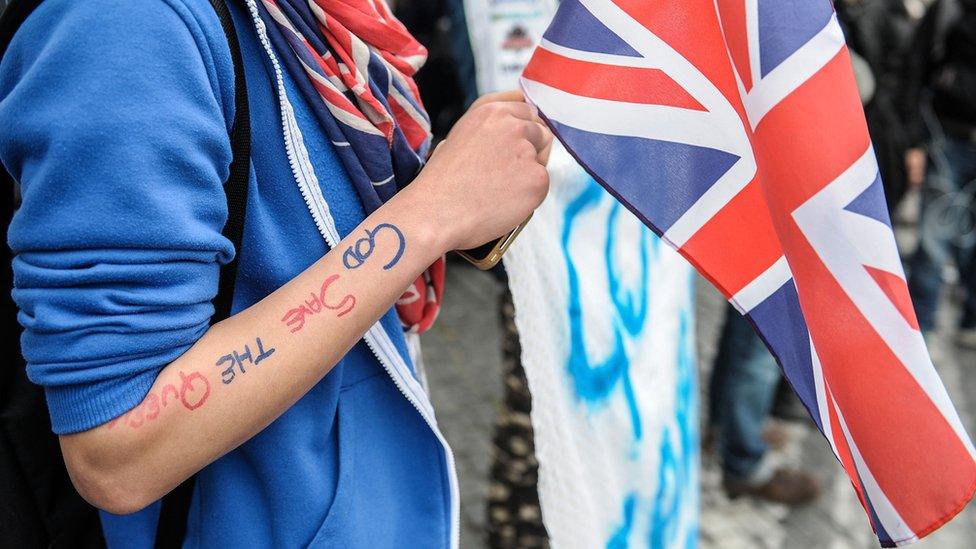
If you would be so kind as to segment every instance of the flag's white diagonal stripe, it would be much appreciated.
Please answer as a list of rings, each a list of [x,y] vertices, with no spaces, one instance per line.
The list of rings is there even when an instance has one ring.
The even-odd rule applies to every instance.
[[[529,96],[539,103],[546,106],[545,113],[548,118],[568,126],[585,131],[616,136],[637,137],[699,146],[731,152],[735,145],[735,135],[726,126],[717,124],[711,113],[667,106],[639,104],[580,96],[531,80],[523,80],[523,84]]]
[[[752,86],[754,88],[762,78],[761,73],[761,54],[759,26],[758,0],[745,0],[745,19],[747,36],[749,61],[750,65],[749,69]]]
[[[714,132],[720,128],[731,135],[724,136],[730,139],[731,150],[739,156],[752,155],[751,145],[738,115],[723,94],[687,59],[665,42],[635,20],[610,0],[581,0],[582,4],[598,19],[636,51],[648,59],[654,59],[661,69],[690,94],[714,116],[711,127],[708,131]],[[730,150],[726,144],[723,150]]]
[[[663,237],[674,246],[681,247],[717,213],[725,207],[733,197],[743,190],[754,177],[756,172],[754,157],[750,155],[740,159],[724,174],[689,208],[670,226]]]
[[[873,146],[869,144],[865,152],[841,173],[835,181],[844,180],[845,184],[832,187],[830,194],[835,207],[842,208],[849,204],[869,187],[878,176],[879,170]]]
[[[763,78],[758,80],[758,60],[754,61],[753,87],[742,99],[750,124],[754,130],[764,116],[785,98],[823,68],[846,43],[835,14],[821,31]],[[751,51],[758,51],[758,47],[749,46]]]
[[[858,234],[864,237],[851,243],[858,251],[864,265],[884,270],[904,278],[902,264],[893,232],[889,226],[875,219],[847,211],[841,211],[838,215],[838,222],[844,226],[843,230],[849,234]]]
[[[879,268],[904,278],[902,265],[894,235],[890,227],[878,220],[843,209],[873,184],[878,176],[878,167],[872,146],[846,170],[843,175],[848,184],[836,188],[833,194],[833,207],[838,211],[838,220],[848,234],[862,236],[856,240],[852,240],[851,244],[857,247],[864,265]]]
[[[818,409],[819,416],[822,431],[828,442],[835,456],[839,459],[840,456],[836,446],[836,442],[833,436],[827,397],[826,398],[827,390],[826,385],[823,375],[822,365],[817,351],[812,339],[808,334],[809,344],[811,355],[811,363]]]
[[[780,256],[773,264],[734,295],[730,301],[742,314],[746,314],[778,290],[793,277],[785,256]]]
[[[639,57],[584,51],[566,47],[544,39],[540,42],[539,47],[564,57],[580,61],[589,62],[622,67],[652,69],[662,69],[653,59],[640,56]]]

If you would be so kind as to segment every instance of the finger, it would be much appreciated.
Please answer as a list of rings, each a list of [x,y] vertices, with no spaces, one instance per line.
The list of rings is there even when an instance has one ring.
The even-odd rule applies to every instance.
[[[472,103],[470,109],[487,103],[496,102],[524,102],[524,95],[522,91],[517,89],[515,90],[510,90],[485,94]]]
[[[508,112],[517,118],[541,124],[542,121],[539,115],[537,107],[527,103],[507,102],[502,104]]]
[[[531,142],[538,153],[545,153],[545,155],[539,157],[540,161],[544,164],[548,157],[548,151],[551,147],[553,139],[553,135],[550,129],[543,124],[534,122],[526,125],[524,130],[526,138]]]
[[[547,129],[539,123],[533,122],[524,122],[524,133],[525,137],[533,146],[537,152],[539,152],[546,148],[550,141],[549,133]]]
[[[546,138],[546,143],[537,156],[537,160],[541,165],[546,166],[552,149],[554,139],[554,135],[548,127],[544,127],[544,130],[547,135]]]

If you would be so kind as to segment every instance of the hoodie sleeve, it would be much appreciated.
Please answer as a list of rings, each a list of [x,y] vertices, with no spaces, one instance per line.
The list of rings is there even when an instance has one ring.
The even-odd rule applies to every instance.
[[[24,330],[21,341],[30,379],[45,389],[54,432],[62,434],[87,430],[123,414],[143,399],[161,369],[188,349],[208,328],[220,265],[233,257],[233,245],[220,234],[227,215],[223,187],[231,157],[228,128],[233,116],[233,73],[224,36],[215,17],[202,21],[177,1],[54,0],[42,3],[18,31],[0,66],[0,159],[21,187],[22,203],[9,228],[8,242],[14,254],[14,298]]]

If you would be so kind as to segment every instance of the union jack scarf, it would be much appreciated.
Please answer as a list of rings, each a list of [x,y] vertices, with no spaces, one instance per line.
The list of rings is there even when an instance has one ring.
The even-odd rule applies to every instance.
[[[261,0],[260,14],[266,25],[269,37],[298,86],[309,101],[317,119],[332,142],[369,215],[412,180],[423,166],[431,141],[430,123],[412,77],[426,60],[427,51],[392,14],[383,0]],[[398,300],[396,307],[403,325],[410,331],[423,332],[432,325],[440,308],[445,274],[445,262],[443,256],[427,269]]]

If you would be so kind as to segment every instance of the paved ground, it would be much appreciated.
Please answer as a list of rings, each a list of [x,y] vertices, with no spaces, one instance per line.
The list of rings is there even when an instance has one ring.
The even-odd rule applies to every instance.
[[[457,455],[462,492],[462,548],[484,547],[484,501],[491,448],[491,427],[501,399],[499,331],[497,305],[501,286],[488,274],[458,264],[449,270],[448,289],[441,318],[424,340],[425,357],[433,398],[442,426]],[[799,548],[856,549],[878,547],[853,491],[820,434],[807,424],[788,424],[791,440],[781,453],[783,461],[815,471],[827,487],[818,504],[798,510],[741,499],[731,503],[719,488],[720,476],[715,464],[707,458],[703,464],[701,547],[705,549]],[[937,334],[933,344],[937,366],[971,434],[976,432],[976,352],[954,348],[949,334]],[[724,302],[706,283],[699,283],[697,316],[699,352],[703,380],[713,355]],[[976,505],[970,505],[958,518],[918,546],[941,549],[968,549],[976,547]],[[952,326],[952,296],[948,296],[942,324]]]
[[[491,439],[494,420],[502,401],[501,336],[498,302],[502,286],[489,274],[459,263],[449,265],[444,307],[436,324],[423,338],[424,360],[433,401],[442,430],[454,449],[461,485],[461,548],[484,547],[485,502],[492,444]]]

